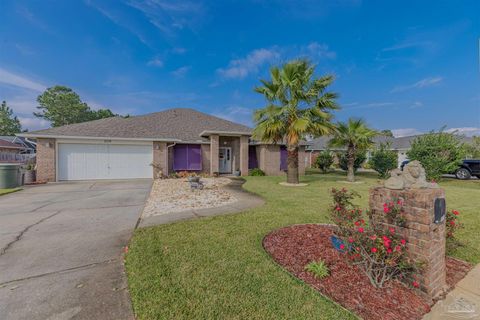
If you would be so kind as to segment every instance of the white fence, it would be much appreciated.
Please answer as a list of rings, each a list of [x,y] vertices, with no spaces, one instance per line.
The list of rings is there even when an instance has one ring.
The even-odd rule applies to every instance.
[[[0,163],[25,163],[29,160],[35,158],[36,154],[19,154],[3,152],[0,152]]]

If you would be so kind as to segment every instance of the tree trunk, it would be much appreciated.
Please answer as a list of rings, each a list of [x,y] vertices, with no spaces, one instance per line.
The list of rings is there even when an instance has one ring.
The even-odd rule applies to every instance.
[[[355,152],[353,148],[349,146],[348,150],[347,151],[347,181],[351,182],[355,182],[354,168],[355,156]]]
[[[298,184],[299,182],[298,158],[298,146],[296,145],[288,145],[287,148],[287,183]]]

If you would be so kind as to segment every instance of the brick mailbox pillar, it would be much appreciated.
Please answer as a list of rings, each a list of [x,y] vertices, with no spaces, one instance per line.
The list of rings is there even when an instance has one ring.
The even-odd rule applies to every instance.
[[[445,256],[446,252],[445,215],[445,193],[443,189],[437,188],[413,189],[394,190],[383,187],[375,187],[370,190],[369,204],[370,208],[371,221],[378,226],[386,228],[393,226],[387,222],[383,208],[384,203],[399,199],[403,202],[403,206],[405,214],[406,222],[403,227],[399,226],[395,226],[397,233],[403,236],[407,241],[407,246],[410,257],[417,262],[424,263],[424,267],[421,274],[417,276],[422,290],[431,298],[437,297],[443,293],[446,287],[446,273]]]

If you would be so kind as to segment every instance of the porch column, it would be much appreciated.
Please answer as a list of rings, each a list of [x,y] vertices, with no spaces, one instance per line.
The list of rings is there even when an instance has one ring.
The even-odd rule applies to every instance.
[[[37,139],[37,153],[36,157],[37,175],[37,181],[46,182],[56,182],[56,146],[55,139],[45,139]]]
[[[243,176],[247,176],[248,174],[249,151],[249,141],[248,136],[240,136],[240,167],[241,175]]]
[[[154,141],[153,144],[153,164],[152,162],[153,169],[153,173],[154,180],[168,175],[168,157],[167,142],[162,142]]]
[[[210,174],[212,175],[219,172],[219,135],[211,135],[210,138]]]

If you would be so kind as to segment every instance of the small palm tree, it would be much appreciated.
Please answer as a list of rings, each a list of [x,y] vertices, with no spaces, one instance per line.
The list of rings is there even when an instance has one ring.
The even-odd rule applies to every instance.
[[[350,183],[355,181],[354,168],[355,159],[358,153],[365,150],[374,144],[373,138],[378,134],[378,132],[368,127],[364,121],[360,119],[354,119],[350,118],[347,123],[343,122],[339,122],[337,126],[333,137],[328,144],[333,147],[346,147],[347,151],[346,155],[347,157],[347,179]]]
[[[331,121],[332,116],[330,112],[339,108],[336,102],[337,97],[336,93],[326,91],[327,87],[333,82],[334,77],[330,75],[314,78],[314,66],[306,60],[293,60],[280,67],[272,67],[270,71],[271,80],[261,80],[262,86],[256,87],[255,91],[265,96],[268,104],[265,108],[256,110],[254,116],[255,128],[253,132],[254,139],[272,143],[284,142],[287,147],[287,183],[299,183],[298,162],[298,153],[300,141],[307,135],[318,136],[331,133],[334,127]]]

